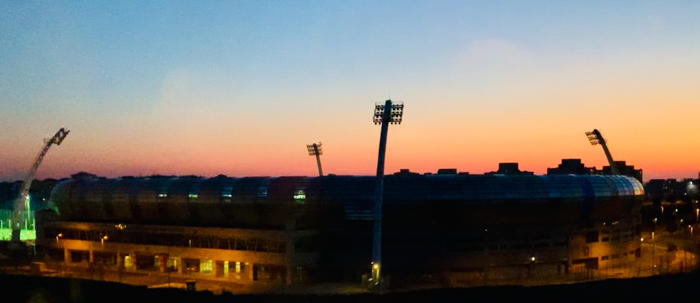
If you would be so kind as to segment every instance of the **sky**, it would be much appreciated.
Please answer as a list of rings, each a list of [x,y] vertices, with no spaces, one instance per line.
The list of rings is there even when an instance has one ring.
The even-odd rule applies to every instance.
[[[497,170],[499,162],[519,162],[520,169],[542,174],[565,158],[579,158],[588,166],[600,168],[608,163],[600,146],[590,146],[584,133],[596,128],[603,133],[614,158],[643,169],[645,179],[698,177],[700,166],[699,106],[700,102],[700,1],[325,1],[321,0],[249,1],[0,1],[0,181],[23,179],[44,143],[63,125],[71,131],[63,143],[50,149],[37,173],[37,178],[61,178],[82,171],[109,177],[150,175],[307,176],[317,175],[316,160],[307,153],[306,144],[321,142],[323,172],[341,175],[373,175],[376,171],[380,127],[372,123],[374,104],[389,99],[405,103],[403,124],[389,126],[386,173],[405,168],[422,173],[450,167],[473,175]]]

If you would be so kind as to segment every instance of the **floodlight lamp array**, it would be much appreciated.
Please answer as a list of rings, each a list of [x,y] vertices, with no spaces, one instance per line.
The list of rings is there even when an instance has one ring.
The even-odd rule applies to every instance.
[[[404,106],[403,103],[392,104],[391,115],[391,119],[390,123],[393,124],[400,124],[402,121],[403,110]]]
[[[373,120],[375,125],[383,123],[382,122],[384,111],[384,105],[379,104],[375,104],[374,118]]]
[[[602,144],[606,142],[603,140],[603,136],[601,136],[599,131],[594,129],[592,132],[586,132],[586,137],[588,137],[588,141],[590,141],[592,146],[593,145]]]
[[[404,106],[402,102],[398,102],[392,105],[389,124],[401,124]],[[385,105],[377,103],[375,106],[374,119],[374,124],[380,124],[384,122],[383,117],[385,109]]]
[[[597,145],[599,142],[596,135],[592,132],[586,132],[586,135],[588,139],[592,146],[593,145]]]
[[[319,143],[317,144],[315,143],[313,144],[307,144],[307,147],[309,155],[312,156],[316,155],[316,151],[314,147],[315,144],[318,150],[318,154],[321,155],[323,154],[321,146],[323,144]]]

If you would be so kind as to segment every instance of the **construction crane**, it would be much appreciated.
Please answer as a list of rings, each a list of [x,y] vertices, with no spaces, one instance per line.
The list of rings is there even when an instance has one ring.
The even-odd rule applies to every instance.
[[[20,246],[20,233],[24,220],[23,220],[25,209],[25,202],[28,196],[31,185],[35,177],[37,170],[48,151],[53,144],[60,145],[63,141],[70,131],[66,129],[62,126],[53,137],[44,139],[45,144],[36,158],[26,177],[23,181],[21,191],[16,201],[15,199],[13,216],[11,244],[18,247]]]

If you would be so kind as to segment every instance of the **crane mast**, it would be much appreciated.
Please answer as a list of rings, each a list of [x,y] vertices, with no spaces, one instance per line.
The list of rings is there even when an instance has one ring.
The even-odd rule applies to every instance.
[[[12,231],[12,235],[11,242],[16,243],[20,243],[20,233],[24,220],[23,220],[25,209],[25,202],[28,196],[30,188],[36,173],[45,155],[53,144],[60,145],[70,131],[65,129],[64,127],[61,127],[52,138],[43,139],[45,144],[37,156],[25,179],[23,181],[21,190],[19,196],[14,204]]]

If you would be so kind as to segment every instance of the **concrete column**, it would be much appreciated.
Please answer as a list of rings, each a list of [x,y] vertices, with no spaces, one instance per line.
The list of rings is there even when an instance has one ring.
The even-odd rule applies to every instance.
[[[248,272],[247,273],[249,280],[254,281],[255,281],[254,276],[255,278],[255,272],[254,274],[255,268],[255,264],[251,263],[250,262],[247,268]]]
[[[94,257],[93,250],[89,250],[89,262],[90,264],[94,263]]]
[[[123,256],[122,254],[118,252],[116,255],[116,265],[119,270],[123,269]]]
[[[159,254],[159,272],[163,273],[166,272],[167,267],[167,263],[169,256],[166,254]]]
[[[177,257],[177,270],[178,274],[183,274],[185,265],[183,261],[183,258],[179,257]]]
[[[218,277],[220,273],[218,266],[219,261],[215,260],[212,260],[212,276],[214,277]]]
[[[64,260],[66,264],[70,264],[72,262],[72,258],[70,252],[67,248],[64,248]]]

